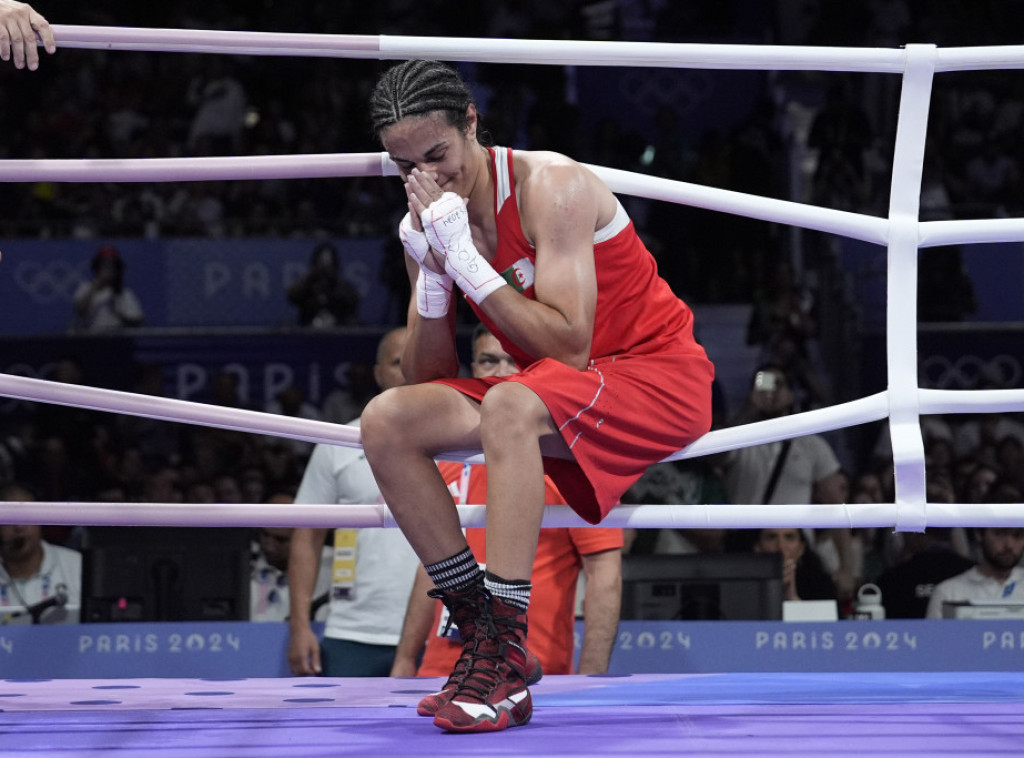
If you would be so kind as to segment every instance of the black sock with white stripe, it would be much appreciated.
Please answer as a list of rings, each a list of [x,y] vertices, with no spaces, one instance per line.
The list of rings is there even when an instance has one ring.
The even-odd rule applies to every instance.
[[[532,587],[531,581],[525,580],[506,580],[488,571],[486,571],[484,581],[485,586],[492,596],[500,598],[509,604],[524,611],[528,609]]]
[[[471,550],[467,547],[464,551],[436,563],[424,566],[437,589],[448,592],[462,592],[482,582],[483,575],[477,562]]]

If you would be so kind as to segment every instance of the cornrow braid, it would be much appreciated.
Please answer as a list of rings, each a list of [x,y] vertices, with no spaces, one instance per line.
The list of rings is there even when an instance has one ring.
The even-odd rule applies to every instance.
[[[439,111],[444,113],[449,124],[464,132],[467,127],[466,109],[474,102],[469,89],[456,70],[438,61],[420,60],[410,60],[394,66],[386,71],[379,79],[370,99],[370,114],[373,132],[378,138],[383,130],[407,117]]]

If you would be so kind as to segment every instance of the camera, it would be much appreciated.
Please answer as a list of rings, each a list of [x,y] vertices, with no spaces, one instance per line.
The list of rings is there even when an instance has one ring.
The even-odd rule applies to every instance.
[[[778,385],[778,378],[774,372],[768,371],[760,371],[756,373],[754,385],[756,391],[770,392],[776,390]]]

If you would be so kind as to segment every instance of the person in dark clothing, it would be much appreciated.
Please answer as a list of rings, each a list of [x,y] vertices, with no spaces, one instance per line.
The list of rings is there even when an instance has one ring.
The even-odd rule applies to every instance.
[[[930,596],[936,584],[970,569],[975,562],[954,551],[950,544],[950,529],[932,527],[922,533],[908,532],[904,534],[904,559],[882,573],[876,582],[880,590],[887,618],[925,618]]]
[[[360,296],[355,287],[341,275],[337,249],[325,241],[317,245],[312,254],[308,272],[288,289],[288,299],[298,310],[299,325],[317,328],[327,328],[357,324]]]
[[[837,590],[834,582],[824,567],[816,552],[810,549],[803,531],[795,528],[768,529],[760,529],[753,547],[754,552],[781,553],[783,560],[782,575],[785,601],[809,600],[837,600]]]

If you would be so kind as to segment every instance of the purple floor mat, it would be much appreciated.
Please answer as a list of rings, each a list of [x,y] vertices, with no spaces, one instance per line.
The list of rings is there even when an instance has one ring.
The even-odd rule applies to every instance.
[[[535,705],[533,721],[524,727],[489,735],[448,735],[414,713],[415,701],[441,680],[383,679],[263,679],[223,680],[177,679],[0,681],[0,750],[5,758],[50,756],[217,757],[399,755],[403,758],[423,756],[762,755],[874,755],[881,756],[1020,755],[1024,750],[1024,674],[968,672],[945,674],[783,674],[639,675],[624,677],[547,677],[532,689]]]

